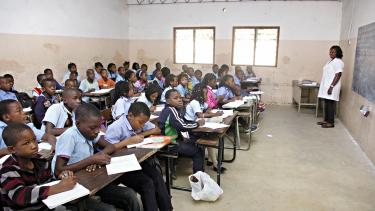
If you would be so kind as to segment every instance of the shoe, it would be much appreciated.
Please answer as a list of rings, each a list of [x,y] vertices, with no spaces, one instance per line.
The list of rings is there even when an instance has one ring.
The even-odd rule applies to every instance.
[[[324,125],[328,123],[324,121],[319,121],[321,122],[317,122],[317,125]]]
[[[221,173],[224,173],[227,169],[225,167],[221,167]],[[213,169],[216,173],[217,171],[218,170],[216,166],[214,166]]]
[[[251,132],[256,132],[258,128],[257,125],[252,125],[251,128]]]
[[[208,166],[212,166],[213,164],[213,162],[207,160],[206,165]]]
[[[177,179],[177,175],[175,173],[171,173],[171,178],[172,180],[176,180]]]
[[[322,128],[334,128],[334,124],[328,123],[326,124],[321,125]]]

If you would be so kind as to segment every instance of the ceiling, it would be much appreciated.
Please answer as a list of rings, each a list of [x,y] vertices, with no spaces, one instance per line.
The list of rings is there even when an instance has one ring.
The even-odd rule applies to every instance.
[[[128,5],[142,5],[161,4],[179,4],[184,3],[182,4],[193,3],[208,3],[227,2],[252,2],[259,1],[257,2],[264,1],[272,2],[289,1],[334,1],[338,2],[337,1],[341,2],[341,0],[128,0]]]

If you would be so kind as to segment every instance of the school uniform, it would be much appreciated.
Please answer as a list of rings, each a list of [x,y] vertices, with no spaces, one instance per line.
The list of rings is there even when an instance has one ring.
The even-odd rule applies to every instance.
[[[44,117],[42,121],[42,125],[41,130],[45,132],[45,126],[46,122],[48,122],[52,123],[55,127],[56,128],[61,128],[70,127],[75,124],[73,123],[75,122],[74,113],[69,111],[65,106],[63,102],[59,102],[61,103],[51,105],[47,110]]]
[[[186,120],[183,117],[177,109],[166,104],[159,117],[159,125],[161,129],[163,135],[175,137],[171,141],[175,146],[171,150],[183,156],[191,157],[193,161],[193,172],[203,171],[204,155],[203,147],[196,144],[197,137],[192,133],[192,130],[198,127],[198,123]],[[187,134],[185,133],[185,138],[182,133],[183,132],[187,132]]]
[[[239,78],[235,75],[233,76],[234,80],[234,83],[239,86],[241,86],[241,82],[240,78]]]
[[[140,80],[138,80],[134,83],[134,87],[137,93],[140,93],[144,91],[147,86],[147,82],[144,82]]]
[[[145,210],[158,210],[158,208],[161,210],[172,210],[172,206],[170,197],[163,179],[162,175],[158,172],[153,164],[152,165],[149,159],[141,163],[142,170],[125,173],[121,178],[121,183],[133,189],[141,195],[143,206]],[[137,131],[134,130],[128,121],[127,116],[123,115],[109,126],[106,132],[105,138],[109,143],[115,144],[139,133],[155,128],[154,124],[150,122],[146,122],[143,128]]]
[[[218,107],[218,103],[216,98],[216,94],[213,91],[212,86],[211,88],[208,84],[207,87],[207,100],[206,102],[209,108],[213,109]]]
[[[166,92],[172,89],[174,89],[170,86],[166,88],[165,88],[163,92],[162,93],[161,97],[160,102],[165,103],[166,103],[166,99],[165,98]]]
[[[178,91],[181,96],[181,97],[185,97],[187,96],[189,92],[187,87],[185,87],[181,84],[179,84],[175,89]]]
[[[34,107],[34,113],[37,121],[41,124],[47,110],[50,106],[58,102],[55,96],[53,96],[50,98],[46,98],[46,96],[42,93],[37,99],[37,100]],[[46,102],[48,101],[50,105],[48,106],[46,106]]]
[[[116,79],[115,83],[116,82],[117,83],[121,81],[126,81],[124,77],[119,74],[117,74]]]
[[[70,165],[81,161],[93,155],[94,153],[94,147],[93,145],[99,141],[100,135],[94,140],[89,140],[84,137],[76,126],[73,126],[65,131],[60,137],[56,143],[55,153],[54,157],[52,161],[52,171],[55,172],[55,168],[56,162],[57,157],[61,157],[68,160],[67,165]],[[116,183],[112,183],[105,187],[96,194],[101,196],[102,201],[117,206],[115,207],[121,208],[127,210],[140,210],[137,200],[136,195],[132,189],[125,187],[119,187]]]
[[[91,83],[86,79],[84,79],[80,84],[79,89],[85,93],[86,92],[88,92],[88,90],[93,89],[96,91],[97,91],[99,90],[99,86],[97,81],[95,80]],[[90,98],[86,96],[83,96],[82,99],[82,101],[88,103]]]
[[[109,78],[114,81],[116,81],[117,75],[118,75],[117,72],[112,72],[108,70],[107,73],[108,71],[108,78]]]
[[[127,98],[123,96],[116,101],[115,105],[113,105],[112,110],[112,115],[113,119],[117,119],[122,115],[127,115],[131,104],[134,102],[131,98]]]
[[[154,105],[152,101],[151,103],[150,99],[149,101],[145,95],[141,95],[136,101],[138,102],[142,102],[146,104],[149,108],[153,106]]]
[[[216,96],[224,96],[224,100],[227,100],[232,98],[235,97],[235,96],[231,89],[225,86],[221,86],[221,88],[220,86],[216,93]]]
[[[205,111],[208,107],[209,106],[205,103],[201,104],[196,100],[193,100],[189,102],[186,107],[185,119],[191,121],[196,121],[197,117],[196,114],[199,113],[204,113],[204,109]]]
[[[164,88],[164,81],[163,80],[159,80],[159,79],[155,77],[153,82],[154,84],[159,86],[159,88],[163,90]]]
[[[72,72],[68,71],[64,74],[63,79],[63,83],[62,81],[63,85],[68,78],[69,80],[70,74]],[[81,79],[79,73],[77,75],[77,80],[79,84],[81,81]]]
[[[112,79],[108,78],[107,81],[103,81],[105,80],[101,78],[101,79],[98,80],[98,84],[100,89],[109,88],[114,88],[116,83],[115,83]]]
[[[14,92],[10,91],[5,91],[1,89],[0,90],[0,101],[8,99],[18,100]]]
[[[95,79],[93,80],[97,81],[102,78],[100,74],[98,72],[97,73],[95,69],[94,71],[95,75]]]
[[[189,79],[191,80],[192,84],[192,88],[194,88],[196,84],[199,84],[200,82],[195,76],[191,76]]]

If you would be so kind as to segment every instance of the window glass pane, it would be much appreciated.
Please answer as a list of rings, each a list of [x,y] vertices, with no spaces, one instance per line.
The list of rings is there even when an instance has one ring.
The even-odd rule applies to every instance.
[[[193,30],[191,29],[179,29],[175,31],[175,57],[176,55],[175,62],[178,63],[193,63]]]
[[[235,29],[234,33],[234,37],[233,58],[233,64],[238,65],[253,65],[254,51],[254,41],[255,29]]]
[[[277,44],[278,30],[279,29],[257,29],[257,36],[255,54],[255,65],[273,66],[276,65]]]
[[[213,63],[213,59],[214,39],[214,33],[213,29],[196,29],[195,34],[195,59],[194,63],[211,64]]]

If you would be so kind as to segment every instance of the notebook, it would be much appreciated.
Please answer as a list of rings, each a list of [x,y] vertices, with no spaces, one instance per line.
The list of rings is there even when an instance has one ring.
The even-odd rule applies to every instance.
[[[112,157],[111,160],[110,164],[106,165],[107,173],[109,175],[120,173],[129,172],[133,171],[140,170],[142,169],[134,153],[130,155],[128,155],[117,157]]]

